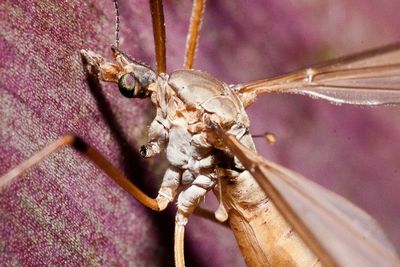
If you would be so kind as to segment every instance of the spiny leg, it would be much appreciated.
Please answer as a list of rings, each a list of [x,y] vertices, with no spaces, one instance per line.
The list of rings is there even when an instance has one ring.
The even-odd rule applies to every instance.
[[[187,38],[186,43],[186,48],[184,62],[184,69],[190,69],[193,67],[194,59],[196,54],[201,26],[203,14],[204,13],[205,5],[206,0],[194,0],[192,10]]]
[[[164,16],[163,9],[162,0],[149,0],[152,19],[153,31],[155,47],[156,60],[157,66],[157,73],[166,73],[166,46],[165,48],[166,40],[165,33]]]
[[[0,191],[4,189],[10,182],[27,171],[29,169],[38,164],[53,153],[54,153],[65,147],[70,146],[83,154],[87,158],[94,163],[132,196],[145,206],[156,211],[161,211],[160,207],[156,199],[149,197],[133,184],[114,166],[102,155],[98,151],[91,147],[78,137],[74,136],[63,136],[40,151],[33,156],[16,167],[0,178]]]

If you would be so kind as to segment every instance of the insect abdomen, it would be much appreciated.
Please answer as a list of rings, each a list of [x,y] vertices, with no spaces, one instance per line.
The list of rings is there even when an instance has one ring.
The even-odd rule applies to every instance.
[[[248,266],[322,266],[318,259],[293,230],[280,214],[272,202],[268,198],[258,185],[252,176],[246,171],[232,181],[222,180],[223,203],[228,211],[230,224],[246,262]]]

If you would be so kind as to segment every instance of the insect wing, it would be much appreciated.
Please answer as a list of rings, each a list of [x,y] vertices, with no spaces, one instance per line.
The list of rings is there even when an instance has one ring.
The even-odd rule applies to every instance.
[[[297,71],[276,78],[257,81],[237,86],[240,94],[252,98],[245,106],[249,106],[257,95],[265,93],[290,93],[306,95],[316,98],[324,99],[337,104],[374,105],[400,104],[400,44],[396,44],[381,48],[334,60],[318,66]]]
[[[271,199],[285,218],[326,266],[400,266],[400,262],[397,257],[394,249],[373,218],[357,207],[343,198],[294,172],[274,163],[267,161],[242,145],[235,137],[218,130],[219,134],[224,140],[227,146],[237,157],[257,181],[261,187]]]

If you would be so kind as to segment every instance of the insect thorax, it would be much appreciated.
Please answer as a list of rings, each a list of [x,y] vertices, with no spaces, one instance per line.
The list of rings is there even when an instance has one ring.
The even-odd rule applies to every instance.
[[[248,132],[249,120],[240,100],[232,89],[227,85],[207,74],[199,71],[187,70],[179,70],[174,72],[169,76],[164,74],[159,76],[157,82],[153,85],[151,99],[157,110],[157,116],[150,125],[148,150],[154,149],[158,151],[165,147],[168,160],[171,164],[164,177],[159,193],[159,197],[165,197],[171,202],[179,191],[178,208],[185,215],[190,214],[199,203],[208,190],[213,188],[221,177],[221,169],[234,170],[238,171],[243,169],[240,163],[233,158],[216,139],[210,126],[217,124],[226,131],[234,135],[247,146],[254,149],[254,144]]]

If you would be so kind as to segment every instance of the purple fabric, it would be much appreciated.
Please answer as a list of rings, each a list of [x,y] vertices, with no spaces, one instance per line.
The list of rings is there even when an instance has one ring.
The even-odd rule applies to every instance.
[[[63,134],[78,134],[95,147],[151,195],[155,196],[165,165],[162,159],[140,160],[136,150],[145,141],[142,137],[153,111],[148,102],[122,98],[114,85],[98,84],[86,77],[79,53],[80,48],[91,49],[111,58],[109,47],[113,43],[114,13],[112,1],[7,1],[0,2],[0,83],[1,87],[0,110],[0,174],[4,173]],[[98,265],[141,266],[173,266],[173,240],[174,206],[162,214],[156,214],[143,207],[116,185],[113,181],[70,148],[54,155],[26,175],[20,177],[0,193],[0,265],[46,266],[53,265],[77,266]],[[399,2],[395,0],[385,1],[340,0],[336,1],[262,1],[252,2],[224,0],[208,2],[197,61],[194,67],[208,72],[229,83],[249,81],[274,76],[331,57],[350,53],[399,40],[400,34]],[[252,133],[271,131],[277,135],[278,142],[274,147],[257,140],[260,153],[268,158],[297,171],[348,198],[366,210],[378,220],[396,247],[400,247],[399,219],[400,107],[365,108],[334,105],[300,96],[286,95],[262,96],[249,110],[252,121]],[[243,266],[244,262],[229,230],[193,216],[187,228],[185,252],[188,266]],[[121,1],[121,49],[139,59],[154,65],[152,35],[147,0]],[[190,6],[190,1],[165,5],[168,48],[168,69],[173,70],[181,67]],[[207,199],[206,203],[215,208],[215,200]]]

